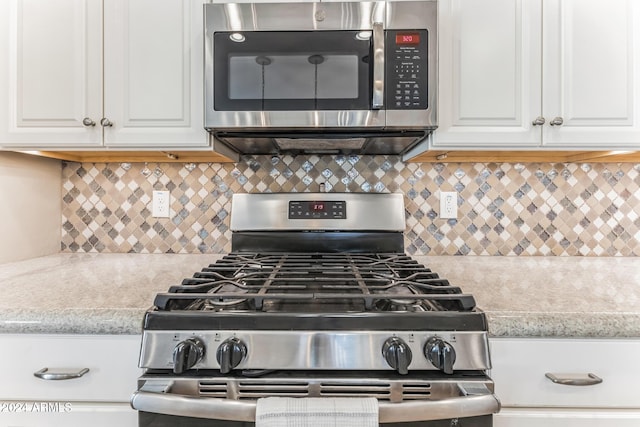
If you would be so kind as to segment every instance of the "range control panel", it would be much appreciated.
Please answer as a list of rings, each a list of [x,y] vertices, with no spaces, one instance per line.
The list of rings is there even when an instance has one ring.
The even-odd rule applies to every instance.
[[[388,109],[427,109],[428,83],[428,34],[426,30],[387,30],[385,40],[386,60],[386,104]]]
[[[289,201],[288,218],[291,219],[346,219],[346,201]]]

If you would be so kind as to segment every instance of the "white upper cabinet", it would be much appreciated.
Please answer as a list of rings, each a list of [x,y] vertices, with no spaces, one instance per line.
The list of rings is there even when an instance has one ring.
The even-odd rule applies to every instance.
[[[73,0],[5,0],[0,3],[0,137],[0,145],[32,145],[36,146],[61,145],[73,147],[84,146],[99,146],[103,140],[100,126],[83,126],[83,120],[87,117],[87,122],[100,120],[102,112],[102,16],[100,0],[77,1]]]
[[[169,148],[205,147],[209,145],[208,136],[202,125],[203,107],[203,81],[202,1],[146,0],[9,0],[0,2],[0,56],[9,60],[0,62],[0,146],[13,147],[91,149],[106,146],[117,148]]]
[[[543,146],[610,149],[630,147],[640,149],[640,3],[636,0],[545,0],[543,6],[543,115],[547,121],[543,129]]]
[[[452,0],[439,2],[440,27],[439,98],[439,127],[434,137],[433,148],[508,149],[533,149],[539,147],[554,149],[640,149],[640,75],[637,71],[640,57],[640,2],[633,0]]]
[[[434,146],[485,147],[538,146],[540,142],[540,131],[533,128],[532,119],[539,115],[541,110],[541,27],[539,23],[541,11],[541,0],[451,0],[439,2],[439,90],[438,129],[434,136]]]
[[[104,139],[106,145],[128,147],[132,145],[155,147],[184,144],[208,146],[208,135],[203,126],[203,1],[149,0],[105,0],[104,7],[105,28],[104,33],[104,103],[105,115],[113,124],[113,130],[105,130]]]

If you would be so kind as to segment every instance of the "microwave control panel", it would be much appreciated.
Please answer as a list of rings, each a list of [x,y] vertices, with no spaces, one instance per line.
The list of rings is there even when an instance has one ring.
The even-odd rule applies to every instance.
[[[386,88],[386,101],[387,109],[424,109],[428,108],[427,101],[428,89],[427,85],[428,77],[428,34],[426,30],[387,30],[385,38]]]

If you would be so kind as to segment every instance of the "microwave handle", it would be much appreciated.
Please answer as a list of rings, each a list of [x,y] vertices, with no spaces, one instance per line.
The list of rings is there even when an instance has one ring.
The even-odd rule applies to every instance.
[[[373,43],[373,84],[372,109],[376,110],[384,108],[384,91],[385,69],[385,45],[383,24],[379,22],[375,22],[373,25],[373,33],[372,37]]]

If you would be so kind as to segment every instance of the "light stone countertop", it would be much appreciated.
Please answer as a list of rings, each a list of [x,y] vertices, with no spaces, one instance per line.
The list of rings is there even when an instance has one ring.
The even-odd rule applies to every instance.
[[[164,291],[218,259],[222,255],[142,254],[65,254],[52,255],[18,262],[0,264],[0,295],[4,295],[0,303],[0,333],[76,333],[99,334],[141,334],[144,312],[152,306],[155,294]]]
[[[457,257],[415,257],[414,258],[475,297],[478,307],[486,313],[489,320],[489,331],[492,336],[542,337],[640,337],[640,258],[534,257],[487,257],[477,256]],[[140,334],[144,312],[151,307],[155,294],[164,291],[218,259],[222,255],[142,254],[58,254],[19,262],[0,264],[0,333],[74,333],[97,334]]]
[[[468,256],[464,257],[414,257],[465,292],[474,295],[477,306],[487,314],[490,336],[533,337],[640,337],[640,259],[632,257],[501,257]]]

